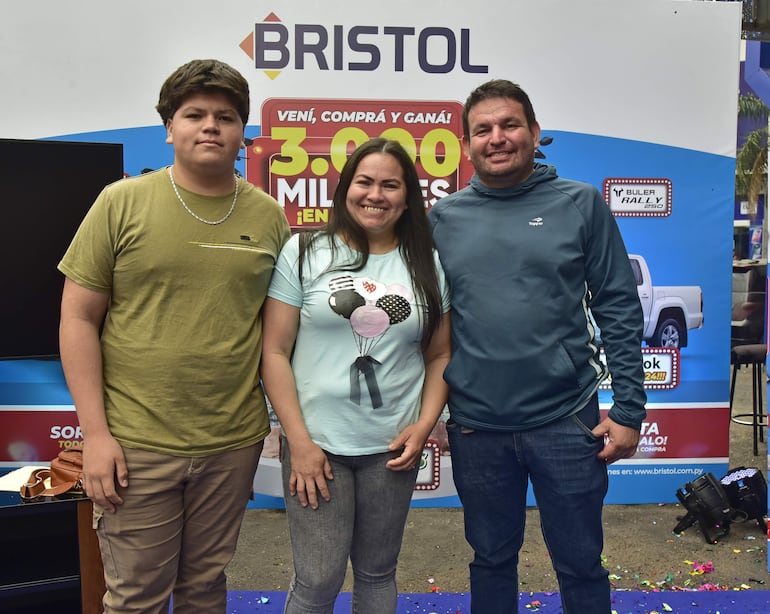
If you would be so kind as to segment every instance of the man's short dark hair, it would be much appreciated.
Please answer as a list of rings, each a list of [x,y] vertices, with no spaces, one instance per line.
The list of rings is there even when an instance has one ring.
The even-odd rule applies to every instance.
[[[523,107],[528,126],[530,128],[535,124],[536,120],[534,109],[530,100],[527,94],[519,85],[508,80],[500,79],[494,79],[484,83],[473,90],[468,97],[464,105],[462,116],[464,135],[468,138],[470,137],[468,119],[468,115],[472,107],[485,100],[493,98],[506,98],[514,100],[520,103]]]
[[[230,101],[237,111],[245,127],[247,122],[250,108],[249,87],[245,78],[236,70],[227,64],[216,59],[198,59],[189,62],[179,67],[166,79],[161,88],[158,103],[156,107],[165,125],[187,98],[194,94],[216,92],[224,94]]]

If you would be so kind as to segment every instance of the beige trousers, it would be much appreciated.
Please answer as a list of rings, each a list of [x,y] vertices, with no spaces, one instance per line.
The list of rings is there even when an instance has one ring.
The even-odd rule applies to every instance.
[[[253,480],[263,442],[246,448],[198,458],[178,457],[124,447],[129,473],[129,487],[118,491],[124,502],[113,514],[94,506],[94,525],[97,530],[104,567],[106,591],[103,601],[105,613],[168,613],[171,596],[174,614],[224,614],[226,607],[226,583],[225,568],[233,557],[246,504],[251,495]]]

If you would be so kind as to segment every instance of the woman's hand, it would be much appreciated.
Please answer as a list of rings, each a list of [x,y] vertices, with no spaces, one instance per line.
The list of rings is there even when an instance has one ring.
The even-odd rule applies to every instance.
[[[419,423],[406,426],[401,432],[389,445],[389,450],[395,450],[402,449],[401,455],[387,462],[386,467],[394,471],[408,471],[418,466],[420,462],[425,443],[429,434],[430,430],[426,432],[424,426]]]
[[[289,480],[289,493],[293,496],[297,496],[303,508],[309,504],[312,509],[318,509],[318,494],[326,501],[330,501],[331,497],[326,480],[333,480],[333,475],[331,467],[325,452],[317,445],[309,439],[305,442],[294,446],[290,445],[291,461],[292,472]]]

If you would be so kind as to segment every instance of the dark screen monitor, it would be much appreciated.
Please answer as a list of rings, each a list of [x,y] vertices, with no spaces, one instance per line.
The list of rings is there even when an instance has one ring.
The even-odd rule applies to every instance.
[[[57,357],[61,293],[64,279],[56,267],[84,216],[103,187],[123,177],[123,146],[119,144],[32,140],[0,139],[0,269],[2,284],[0,295],[0,359]]]

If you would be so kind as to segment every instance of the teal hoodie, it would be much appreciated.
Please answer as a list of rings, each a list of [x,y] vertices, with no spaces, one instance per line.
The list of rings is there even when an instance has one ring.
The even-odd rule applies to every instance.
[[[619,424],[639,429],[645,414],[641,346],[643,318],[634,277],[620,232],[609,208],[593,185],[559,178],[554,167],[536,163],[534,173],[522,183],[504,190],[485,187],[475,175],[468,187],[440,200],[429,213],[432,232],[450,286],[452,310],[452,357],[444,376],[450,387],[449,408],[454,422],[472,428],[498,430],[530,429],[576,413],[590,400],[609,371],[599,359],[599,349],[589,314],[589,307],[600,329],[612,379],[613,403],[609,416]]]

